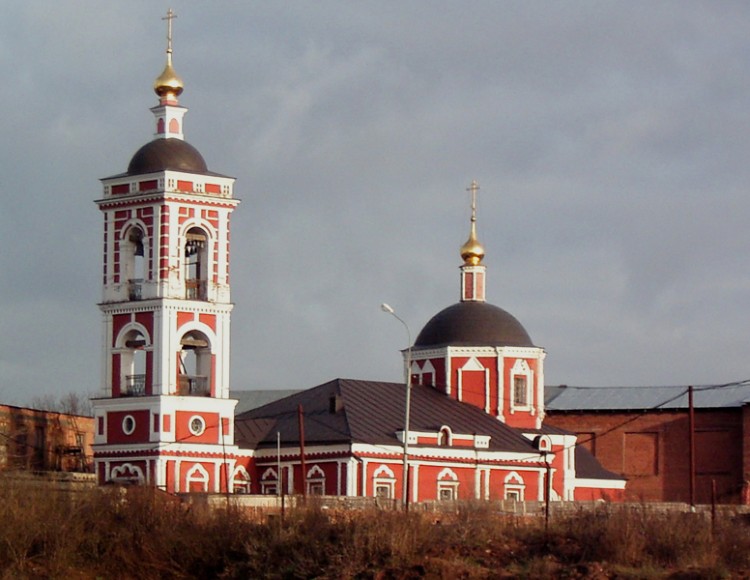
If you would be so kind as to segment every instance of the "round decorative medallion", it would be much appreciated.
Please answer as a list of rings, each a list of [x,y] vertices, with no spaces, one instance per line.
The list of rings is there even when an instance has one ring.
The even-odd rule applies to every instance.
[[[136,423],[135,418],[131,415],[127,415],[123,418],[122,425],[122,430],[126,435],[130,435],[134,432],[136,427]]]
[[[189,422],[189,430],[193,435],[198,436],[202,434],[205,430],[205,422],[203,418],[199,416],[193,416]]]

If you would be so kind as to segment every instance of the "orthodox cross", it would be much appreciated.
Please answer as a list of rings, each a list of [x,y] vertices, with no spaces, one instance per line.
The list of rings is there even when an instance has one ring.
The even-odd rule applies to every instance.
[[[480,188],[476,180],[472,180],[471,184],[466,190],[471,193],[471,211],[472,209],[471,220],[472,222],[476,222],[476,199],[477,193]]]
[[[177,16],[170,7],[167,12],[167,16],[162,18],[162,20],[167,20],[168,24],[167,29],[167,53],[172,54],[172,20],[177,17]]]

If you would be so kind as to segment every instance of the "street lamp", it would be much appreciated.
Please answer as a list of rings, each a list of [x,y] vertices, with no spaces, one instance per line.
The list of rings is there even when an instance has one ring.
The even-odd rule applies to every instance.
[[[408,510],[409,498],[409,466],[408,462],[409,440],[410,410],[411,386],[411,366],[412,346],[411,333],[409,327],[405,321],[397,315],[393,308],[384,302],[381,306],[381,310],[397,319],[403,325],[407,332],[408,342],[407,355],[405,363],[405,381],[406,387],[405,410],[403,450],[403,504],[405,511]]]

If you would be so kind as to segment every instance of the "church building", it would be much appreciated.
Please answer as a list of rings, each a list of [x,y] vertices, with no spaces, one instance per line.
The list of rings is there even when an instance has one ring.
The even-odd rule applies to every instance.
[[[459,302],[435,314],[404,353],[407,384],[359,380],[337,379],[236,415],[229,388],[230,292],[230,215],[239,202],[234,197],[234,178],[210,171],[200,153],[183,139],[185,108],[178,103],[185,85],[172,67],[172,12],[168,13],[167,66],[153,85],[159,103],[153,107],[154,137],[131,158],[126,172],[102,179],[103,193],[97,203],[104,217],[102,310],[104,328],[102,394],[95,399],[95,467],[99,482],[144,483],[175,493],[309,494],[390,498],[408,502],[465,499],[566,500],[621,499],[626,480],[602,468],[586,448],[576,445],[576,434],[544,424],[544,350],[535,345],[520,322],[509,313],[486,302],[485,250],[477,238],[476,183],[471,183],[472,211],[468,241],[461,247]]]

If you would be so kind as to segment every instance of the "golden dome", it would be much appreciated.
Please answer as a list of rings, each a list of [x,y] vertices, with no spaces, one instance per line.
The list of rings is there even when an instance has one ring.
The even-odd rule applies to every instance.
[[[461,256],[465,263],[469,265],[478,265],[482,260],[485,254],[484,247],[477,239],[475,221],[472,219],[470,236],[461,248]]]
[[[171,55],[168,52],[167,63],[163,71],[154,83],[154,92],[161,98],[171,98],[175,99],[183,92],[184,84],[182,80],[175,71],[172,65]]]

